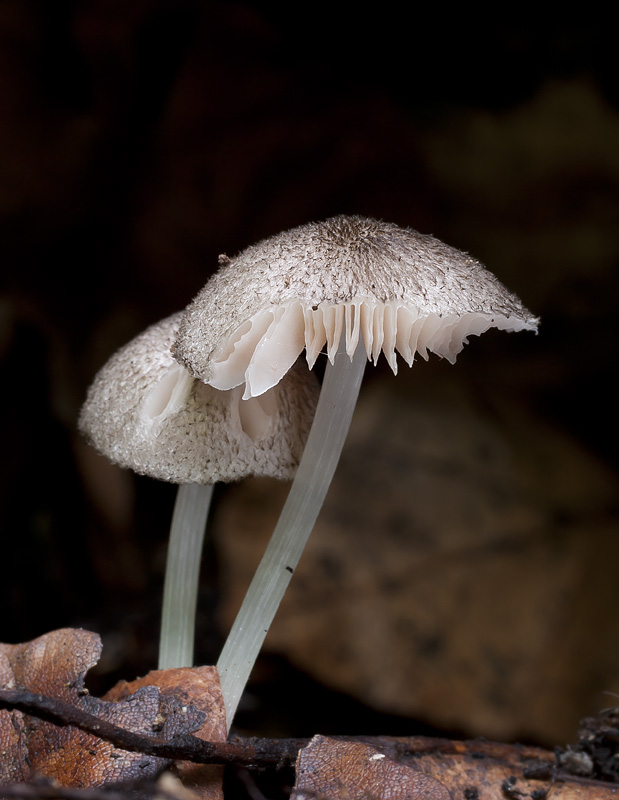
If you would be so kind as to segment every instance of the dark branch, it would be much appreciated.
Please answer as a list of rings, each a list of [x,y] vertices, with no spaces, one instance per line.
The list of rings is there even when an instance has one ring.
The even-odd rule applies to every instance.
[[[224,742],[207,742],[189,734],[179,735],[168,741],[152,736],[132,732],[92,715],[65,701],[21,690],[0,690],[0,709],[17,710],[60,726],[73,726],[113,744],[122,749],[171,760],[185,760],[202,764],[235,764],[239,766],[252,767],[286,766],[294,763],[299,749],[307,744],[307,740],[250,739]]]

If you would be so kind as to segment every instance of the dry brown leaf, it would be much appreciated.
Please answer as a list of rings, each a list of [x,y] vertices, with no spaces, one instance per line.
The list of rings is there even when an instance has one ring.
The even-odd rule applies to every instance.
[[[580,779],[563,775],[553,780],[552,770],[537,778],[528,777],[526,762],[489,758],[477,753],[459,754],[425,754],[419,764],[429,774],[440,780],[450,791],[452,797],[474,797],[480,800],[524,800],[549,797],[553,800],[616,800],[619,795],[619,787],[615,784],[592,780]]]
[[[130,683],[120,682],[105,695],[105,699],[117,701],[122,700],[143,686],[156,685],[163,697],[172,696],[186,701],[205,713],[204,724],[192,734],[205,741],[225,742],[227,738],[227,727],[217,668],[213,666],[204,666],[191,669],[183,668],[153,671],[146,676]],[[223,796],[221,786],[223,775],[223,768],[219,766],[200,765],[190,762],[176,762],[174,769],[181,779],[184,785],[205,800],[220,800]]]
[[[359,742],[341,741],[316,735],[309,746],[301,750],[297,762],[297,778],[292,800],[315,800],[320,797],[348,800],[450,800],[451,796],[448,790],[436,779],[390,758],[372,746]]]
[[[133,683],[118,685],[103,699],[91,697],[84,687],[84,674],[99,660],[102,642],[97,634],[79,629],[61,629],[24,644],[14,645],[0,644],[0,687],[7,689],[22,689],[67,702],[91,714],[135,733],[160,736],[163,741],[175,735],[197,731],[199,736],[225,736],[217,674],[214,667],[195,670],[172,670],[167,673],[154,673]],[[71,726],[60,727],[14,710],[0,712],[0,783],[15,783],[43,776],[64,786],[84,787],[131,779],[155,777],[170,761],[127,751]],[[203,711],[210,715],[207,723]]]
[[[468,798],[476,800],[541,800],[547,796],[553,800],[608,800],[619,798],[619,787],[615,784],[555,772],[556,759],[552,751],[532,747],[477,741],[462,742],[420,737],[405,738],[371,737],[364,743],[315,737],[309,746],[299,753],[297,782],[292,800],[390,800],[426,798]]]

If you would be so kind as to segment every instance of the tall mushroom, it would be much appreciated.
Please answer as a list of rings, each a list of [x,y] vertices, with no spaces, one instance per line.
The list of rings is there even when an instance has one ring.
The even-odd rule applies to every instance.
[[[329,360],[316,413],[301,462],[278,524],[252,582],[218,662],[229,725],[267,631],[320,510],[346,437],[367,358],[376,362],[382,351],[395,374],[398,366],[396,351],[410,367],[417,353],[427,360],[430,351],[453,362],[470,336],[494,327],[508,331],[537,330],[538,320],[478,261],[430,236],[372,219],[355,216],[338,216],[322,222],[306,224],[253,245],[223,265],[185,311],[174,347],[174,356],[193,376],[221,390],[242,389],[244,398],[258,397],[282,380],[304,349],[310,369],[325,346]]]
[[[97,450],[118,465],[144,475],[179,484],[170,535],[164,591],[159,667],[192,666],[196,604],[203,534],[214,482],[231,482],[253,474],[288,480],[294,476],[310,426],[318,395],[318,381],[304,368],[294,368],[282,383],[260,397],[243,400],[239,389],[220,391],[194,379],[172,356],[170,350],[180,323],[180,312],[148,328],[111,357],[94,379],[80,413],[79,428]]]

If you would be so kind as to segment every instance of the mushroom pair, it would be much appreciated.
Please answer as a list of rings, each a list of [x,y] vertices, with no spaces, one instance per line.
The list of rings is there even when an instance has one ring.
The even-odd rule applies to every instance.
[[[328,362],[311,429],[284,509],[218,661],[229,726],[253,664],[322,505],[347,434],[367,359],[376,363],[382,351],[395,374],[398,353],[411,367],[417,352],[426,360],[430,351],[453,362],[469,337],[495,327],[509,331],[536,330],[538,321],[480,262],[428,235],[359,216],[339,216],[322,222],[304,225],[251,246],[234,259],[227,259],[181,316],[173,347],[175,363],[169,358],[167,384],[153,394],[152,408],[173,418],[189,386],[205,386],[243,403],[262,402],[279,387],[281,392],[300,368],[297,361],[305,348],[308,372],[325,349]]]

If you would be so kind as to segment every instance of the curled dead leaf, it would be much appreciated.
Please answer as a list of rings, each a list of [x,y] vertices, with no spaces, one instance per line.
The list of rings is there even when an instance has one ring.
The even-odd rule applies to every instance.
[[[225,721],[216,668],[210,667],[152,673],[137,682],[120,684],[101,699],[90,696],[84,685],[85,673],[98,661],[102,647],[98,634],[79,629],[61,629],[47,634],[27,643],[15,645],[0,644],[0,687],[4,689],[21,689],[66,702],[94,716],[133,732],[168,740],[178,735],[196,732],[200,738],[225,739]],[[0,710],[0,782],[8,784],[28,781],[41,776],[67,787],[91,787],[125,780],[154,778],[169,764],[170,760],[121,749],[93,735],[71,726],[60,727],[16,710]],[[209,775],[209,798],[219,797],[217,786],[219,776],[212,771]]]

